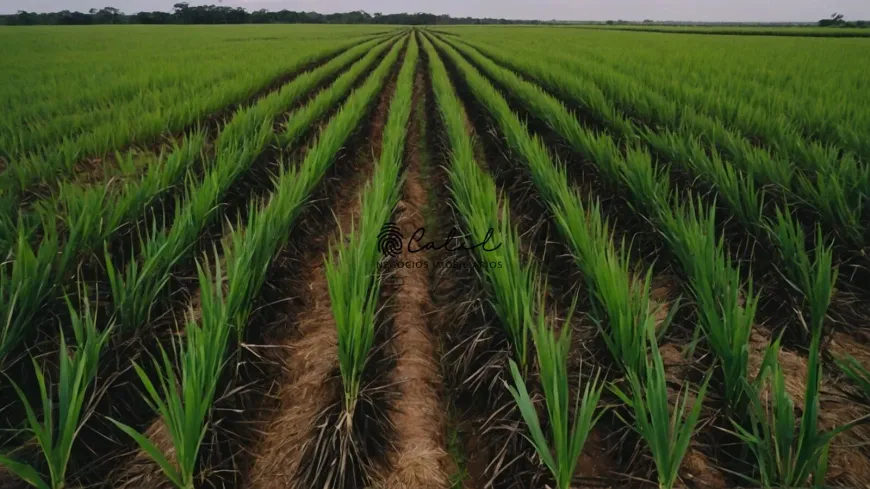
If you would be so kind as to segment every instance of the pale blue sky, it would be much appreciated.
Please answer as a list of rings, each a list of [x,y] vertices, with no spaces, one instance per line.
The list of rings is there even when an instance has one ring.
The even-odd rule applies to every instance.
[[[870,0],[455,0],[231,0],[199,2],[191,0],[191,4],[218,4],[244,7],[250,11],[262,8],[273,10],[289,9],[328,13],[363,9],[371,13],[426,12],[456,16],[497,17],[521,19],[598,20],[616,19],[637,20],[649,19],[660,20],[729,21],[813,21],[830,16],[834,11],[842,13],[849,19],[870,19]],[[128,14],[144,10],[158,10],[169,11],[178,0],[0,0],[0,13],[13,13],[20,9],[40,12],[64,10],[86,11],[93,7],[115,6]]]

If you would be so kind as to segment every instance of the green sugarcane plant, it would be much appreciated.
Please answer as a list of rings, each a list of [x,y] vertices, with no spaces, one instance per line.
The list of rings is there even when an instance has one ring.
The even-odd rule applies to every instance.
[[[672,415],[669,406],[667,382],[662,358],[653,336],[649,334],[648,341],[652,345],[650,358],[643,372],[630,372],[627,376],[631,390],[629,395],[615,385],[610,389],[634,411],[634,422],[623,419],[626,424],[636,430],[649,447],[656,467],[658,484],[660,489],[671,489],[677,481],[682,460],[687,451],[699,419],[702,405],[711,376],[707,374],[690,409],[688,405],[689,389],[687,384],[678,396]]]
[[[60,331],[60,342],[58,362],[57,392],[53,392],[37,360],[32,358],[41,400],[42,419],[21,388],[12,381],[13,386],[26,411],[26,427],[33,435],[49,471],[47,480],[30,464],[14,460],[11,456],[0,454],[0,464],[31,485],[40,489],[62,489],[65,485],[67,468],[75,440],[81,428],[87,421],[91,413],[86,407],[90,388],[97,375],[100,356],[112,330],[111,325],[101,331],[97,331],[96,319],[86,299],[83,304],[83,311],[79,314],[67,297],[67,304],[70,312],[71,324],[75,339],[75,345],[68,345],[64,333]]]
[[[0,187],[19,202],[30,191],[45,187],[51,188],[75,174],[83,160],[102,157],[120,148],[156,141],[161,134],[176,134],[226,107],[246,105],[249,98],[272,81],[313,64],[320,64],[373,40],[393,35],[398,31],[371,35],[359,35],[346,32],[313,37],[303,34],[290,35],[296,39],[282,48],[277,60],[275,49],[247,49],[228,55],[229,49],[221,50],[205,46],[174,55],[156,64],[131,63],[127,54],[111,50],[104,53],[99,71],[88,67],[81,71],[60,69],[37,84],[33,78],[18,87],[17,108],[6,106],[0,121],[0,153],[16,163],[0,170]],[[96,75],[114,73],[110,87],[87,87],[71,82]],[[59,90],[54,76],[68,79],[71,83],[66,90]],[[5,89],[3,100],[13,102]],[[88,64],[83,58],[79,68]],[[155,40],[164,36],[148,36]]]
[[[375,271],[358,266],[351,268],[348,264],[365,264],[360,260],[351,260],[361,247],[357,246],[353,247],[337,247],[326,263],[326,275],[329,281],[329,287],[332,309],[338,331],[338,352],[339,364],[344,386],[344,424],[349,432],[352,427],[353,415],[360,395],[362,376],[374,341],[375,325],[380,287],[380,280],[374,275]],[[346,239],[341,236],[341,243]]]
[[[809,202],[810,206],[820,214],[822,222],[837,229],[841,236],[853,246],[862,247],[867,244],[866,211],[866,195],[868,172],[866,165],[859,164],[852,158],[839,161],[836,168],[816,172],[810,175],[801,174],[796,180],[796,186],[801,197]]]
[[[492,178],[482,170],[475,158],[472,140],[464,123],[465,115],[463,108],[451,84],[446,68],[427,37],[422,36],[423,45],[428,55],[432,77],[433,90],[450,144],[451,152],[450,165],[448,169],[453,200],[472,240],[479,244],[491,239],[492,246],[481,246],[474,248],[481,262],[501,263],[502,267],[484,267],[483,273],[493,298],[493,306],[504,327],[521,370],[526,373],[529,362],[530,325],[533,317],[535,264],[530,261],[522,262],[519,233],[511,224],[508,201],[499,192]]]
[[[532,443],[541,459],[553,475],[558,489],[569,489],[582,449],[589,434],[605,411],[597,409],[603,385],[599,380],[600,372],[580,390],[578,386],[572,422],[567,364],[570,351],[570,322],[576,302],[571,307],[559,335],[548,323],[543,313],[543,292],[541,292],[539,313],[530,327],[537,353],[537,359],[547,412],[550,438],[545,435],[522,373],[515,362],[511,360],[510,365],[514,386],[507,385],[529,430],[527,437]]]
[[[788,211],[776,208],[776,221],[770,225],[769,231],[781,251],[780,256],[791,258],[783,263],[782,272],[792,287],[802,296],[804,307],[809,315],[809,324],[804,323],[803,336],[806,337],[814,326],[823,322],[827,310],[829,306],[837,276],[837,269],[833,265],[833,254],[832,245],[824,245],[821,228],[817,227],[815,242],[815,252],[812,260],[806,249],[806,241],[803,229],[793,216]]]
[[[689,280],[689,287],[697,305],[701,327],[711,348],[716,355],[722,373],[723,391],[730,410],[740,416],[745,412],[744,383],[748,378],[749,342],[759,298],[750,279],[746,285],[745,300],[741,287],[741,277],[739,268],[734,266],[725,249],[724,236],[717,237],[715,225],[715,208],[711,206],[705,213],[702,201],[691,198],[684,204],[676,204],[673,212],[663,208],[660,217],[664,236],[678,257]]]
[[[163,243],[145,238],[140,240],[140,247],[147,252],[150,259],[146,260],[140,264],[136,259],[130,260],[124,268],[116,268],[113,261],[107,243],[104,249],[106,271],[113,299],[114,316],[123,333],[130,333],[136,330],[140,325],[147,324],[151,318],[151,313],[159,296],[164,290],[171,277],[157,267],[164,256],[172,251]],[[156,219],[152,221],[151,236],[155,236],[160,232]],[[152,251],[148,246],[157,248]]]
[[[751,482],[762,484],[764,488],[806,486],[810,481],[816,487],[822,487],[827,469],[827,454],[830,443],[836,435],[870,419],[866,416],[827,431],[820,429],[818,423],[822,369],[820,358],[821,340],[825,314],[833,289],[833,281],[827,281],[823,272],[815,290],[819,293],[814,298],[822,309],[815,311],[811,325],[812,340],[808,354],[808,368],[804,400],[800,418],[795,416],[794,403],[786,389],[785,376],[777,359],[780,348],[780,337],[768,347],[757,379],[752,383],[745,382],[745,391],[749,400],[749,416],[747,421],[732,420],[736,435],[746,443],[754,457],[758,468],[758,479]]]
[[[538,267],[533,260],[521,260],[521,245],[518,230],[511,225],[507,199],[503,197],[501,211],[494,215],[500,215],[495,225],[494,241],[501,245],[497,250],[489,251],[483,247],[477,248],[481,263],[502,263],[503,267],[486,267],[484,272],[494,301],[494,308],[505,328],[513,348],[514,356],[523,371],[527,371],[530,362],[531,346],[531,334],[530,327],[533,317],[533,300]],[[466,221],[477,236],[485,236],[484,225],[487,220],[484,215],[467,208],[466,203],[457,206],[465,209]],[[451,173],[452,180],[456,181],[461,175]],[[490,179],[488,184],[495,185]]]
[[[53,266],[57,256],[61,254],[58,234],[48,230],[43,237],[40,245],[35,248],[31,246],[24,226],[19,224],[15,250],[15,259],[10,266],[0,266],[0,368],[4,365],[7,358],[23,340],[29,330],[30,322],[42,299],[50,293],[53,276]]]
[[[361,198],[361,215],[359,225],[353,225],[347,234],[339,228],[339,237],[325,263],[331,306],[337,329],[339,365],[344,385],[344,425],[350,433],[360,393],[362,378],[373,345],[381,280],[377,272],[377,264],[381,257],[378,247],[378,234],[387,222],[399,199],[400,177],[413,91],[413,76],[418,54],[418,48],[414,37],[410,37],[403,65],[398,78],[397,87],[390,104],[389,116],[384,131],[381,156],[371,182],[366,187]]]
[[[850,355],[840,358],[836,358],[835,362],[839,369],[853,382],[861,389],[861,392],[865,399],[870,400],[870,372],[857,359]]]
[[[810,351],[810,361],[803,410],[800,418],[796,417],[794,403],[787,391],[783,370],[777,360],[779,349],[779,339],[769,346],[758,380],[746,386],[750,401],[749,421],[743,424],[733,419],[734,432],[748,447],[754,458],[758,471],[757,478],[744,477],[749,481],[765,488],[796,487],[805,487],[811,483],[815,487],[823,487],[827,466],[827,455],[830,444],[835,436],[867,421],[866,416],[827,431],[819,429],[818,423],[821,368],[818,358],[818,345],[815,336]]]
[[[220,263],[218,259],[214,273],[198,264],[198,274],[201,291],[201,325],[192,317],[187,321],[184,339],[174,343],[173,348],[180,372],[176,374],[176,365],[166,350],[161,347],[160,358],[152,358],[156,374],[156,382],[152,380],[141,366],[135,363],[134,368],[145,388],[144,401],[159,415],[170,436],[174,450],[173,460],[157,448],[151,440],[131,427],[116,420],[108,418],[120,429],[132,438],[159,466],[169,480],[180,489],[193,489],[197,458],[207,427],[207,420],[215,395],[218,377],[225,362],[224,353],[226,344],[232,329],[227,319],[226,303],[223,298]]]
[[[672,305],[666,317],[657,328],[654,309],[650,307],[649,293],[652,276],[652,269],[641,279],[635,278],[630,271],[625,247],[618,248],[607,243],[596,261],[587,263],[585,268],[589,268],[589,281],[594,283],[593,294],[594,319],[612,356],[618,363],[624,372],[640,369],[645,365],[648,345],[645,338],[650,334],[660,335],[664,333],[679,309],[679,301]]]
[[[544,120],[569,143],[574,150],[596,164],[604,175],[628,188],[632,204],[659,227],[685,271],[696,299],[705,313],[703,325],[706,333],[715,332],[717,341],[713,348],[726,363],[726,387],[729,403],[737,404],[741,388],[741,378],[746,369],[746,348],[757,301],[750,290],[745,308],[740,302],[740,273],[728,259],[723,240],[716,240],[714,206],[707,206],[691,195],[687,205],[676,203],[667,172],[652,163],[651,155],[633,142],[628,143],[624,156],[615,141],[606,134],[597,134],[587,129],[557,100],[537,87],[480,56],[471,57],[510,90],[532,112]],[[569,242],[577,252],[579,264],[594,294],[597,320],[602,323],[609,320],[610,328],[604,335],[609,348],[623,368],[637,368],[644,361],[639,344],[645,333],[633,334],[651,324],[648,307],[648,287],[613,277],[627,277],[627,261],[604,243],[604,239],[594,216],[571,225],[583,208],[570,201],[571,191],[566,189],[541,142],[530,136],[504,99],[474,68],[446,43],[435,41],[464,76],[472,91],[497,119],[509,145],[528,162],[534,182],[550,204],[557,221],[566,232]],[[730,302],[721,305],[718,300],[725,293]],[[630,131],[625,134],[629,141],[635,140]],[[713,255],[714,260],[701,259]]]

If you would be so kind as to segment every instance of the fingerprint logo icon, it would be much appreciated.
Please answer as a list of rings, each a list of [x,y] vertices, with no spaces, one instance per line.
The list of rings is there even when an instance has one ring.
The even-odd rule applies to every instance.
[[[377,249],[383,254],[392,257],[396,257],[402,253],[403,243],[403,236],[398,226],[393,223],[386,223],[383,227],[378,236]]]

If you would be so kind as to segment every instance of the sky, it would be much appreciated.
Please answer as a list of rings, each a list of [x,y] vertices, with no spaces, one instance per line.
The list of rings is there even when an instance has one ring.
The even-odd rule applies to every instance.
[[[558,20],[595,20],[622,19],[627,20],[726,21],[816,21],[837,12],[844,14],[847,20],[870,20],[870,0],[223,0],[201,1],[189,0],[190,5],[213,4],[245,8],[249,11],[264,9],[276,11],[283,9],[327,13],[363,10],[372,13],[424,12],[462,17],[489,17],[519,19]],[[170,11],[177,0],[0,0],[0,14],[14,13],[18,10],[45,12],[64,10],[87,11],[91,8],[113,6],[126,13],[155,10]]]

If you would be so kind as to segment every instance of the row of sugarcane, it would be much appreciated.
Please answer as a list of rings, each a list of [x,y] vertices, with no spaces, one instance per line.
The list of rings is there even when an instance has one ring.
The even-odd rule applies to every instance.
[[[751,379],[748,370],[750,336],[758,299],[749,283],[744,295],[739,269],[730,260],[722,238],[717,238],[714,210],[692,195],[682,203],[669,186],[667,176],[653,166],[650,155],[639,148],[630,148],[623,154],[609,136],[588,131],[558,100],[508,71],[493,66],[487,72],[505,86],[532,114],[549,123],[562,139],[600,169],[601,173],[628,191],[630,203],[659,229],[687,279],[687,289],[697,305],[701,329],[717,359],[718,385],[727,402],[734,433],[745,442],[755,456],[757,481],[770,488],[823,480],[826,451],[832,437],[855,423],[825,433],[817,424],[821,368],[819,358],[822,327],[837,275],[831,264],[829,248],[818,246],[813,261],[806,257],[802,236],[790,236],[785,252],[804,253],[806,296],[811,338],[809,373],[799,435],[795,437],[793,404],[784,387],[782,370],[778,363],[779,339],[767,349],[759,374]],[[670,419],[663,366],[656,345],[657,334],[648,309],[648,278],[614,288],[615,276],[632,277],[624,249],[607,243],[610,235],[600,217],[583,216],[580,198],[567,185],[564,169],[554,164],[546,146],[526,129],[497,89],[451,46],[458,42],[435,39],[436,45],[453,64],[475,98],[492,116],[511,150],[523,160],[575,257],[589,287],[594,312],[610,351],[629,379],[630,392],[613,389],[634,411],[634,426],[651,450],[656,464],[660,487],[673,487],[697,420],[712,370],[699,390],[694,406],[688,410],[686,393],[679,399],[674,418]],[[768,383],[773,393],[769,412],[762,393]],[[577,225],[571,226],[570,214],[578,214]],[[580,224],[590,224],[585,231]]]
[[[299,125],[281,135],[273,135],[273,120],[325,78],[336,73],[362,55],[338,80],[289,117],[301,117],[312,123],[336,106],[344,94],[348,99],[312,143],[298,169],[285,164],[273,181],[273,189],[264,202],[251,202],[246,224],[234,226],[212,258],[204,256],[197,266],[200,297],[199,311],[191,310],[183,332],[168,350],[162,348],[151,369],[134,364],[144,387],[144,399],[160,417],[172,440],[171,454],[161,452],[147,437],[119,421],[112,420],[135,440],[177,488],[194,488],[196,466],[220,379],[244,335],[246,325],[271,260],[288,239],[294,222],[343,145],[359,124],[389,74],[403,43],[393,40],[368,42],[351,49],[328,63],[301,76],[249,110],[238,113],[221,135],[235,134],[236,161],[219,156],[200,186],[191,185],[167,234],[154,235],[146,246],[142,263],[152,266],[129,265],[125,272],[110,268],[115,304],[110,326],[97,333],[97,322],[87,306],[81,316],[70,306],[77,341],[71,356],[62,347],[57,392],[61,408],[55,420],[54,398],[45,385],[38,362],[34,362],[42,393],[41,406],[33,406],[19,390],[27,411],[27,429],[34,433],[49,472],[48,477],[10,453],[0,457],[0,463],[35,487],[56,489],[65,486],[66,467],[76,434],[86,419],[81,417],[82,407],[95,376],[101,349],[118,328],[141,328],[148,324],[149,299],[157,298],[166,285],[173,264],[189,252],[196,234],[215,215],[213,208],[229,184],[218,180],[220,175],[233,180],[251,163],[267,144],[280,138],[288,144],[295,143],[305,130]],[[387,54],[361,86],[351,92],[353,81],[365,73],[388,48]],[[147,256],[147,250],[158,250],[156,255]]]
[[[389,107],[387,121],[383,131],[381,152],[371,179],[361,193],[359,221],[348,230],[339,229],[339,239],[332,244],[325,268],[331,307],[337,330],[339,366],[344,388],[342,423],[348,432],[352,430],[357,404],[361,395],[363,375],[374,345],[380,302],[381,278],[377,270],[382,255],[378,248],[378,237],[383,227],[387,225],[399,200],[407,130],[412,107],[413,84],[419,51],[415,36],[411,34]]]
[[[511,391],[529,428],[529,436],[560,489],[569,487],[585,440],[601,413],[596,410],[603,386],[597,379],[587,384],[580,405],[572,420],[567,368],[570,343],[570,313],[559,334],[544,314],[543,288],[537,267],[530,261],[523,263],[520,251],[520,237],[511,222],[507,198],[499,193],[492,178],[483,171],[474,157],[473,143],[465,125],[464,109],[453,88],[445,66],[428,39],[424,37],[423,43],[428,56],[434,94],[450,144],[450,165],[448,171],[454,204],[463,220],[471,241],[480,242],[490,232],[494,231],[495,241],[502,245],[492,252],[484,247],[476,248],[481,261],[504,263],[502,268],[488,269],[484,272],[487,290],[491,294],[494,308],[512,347],[511,376],[514,381]],[[545,396],[551,437],[547,438],[542,429],[526,385],[531,370],[532,350],[536,353],[536,362]]]

